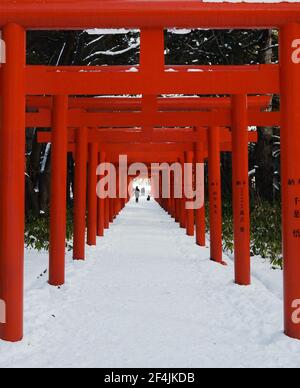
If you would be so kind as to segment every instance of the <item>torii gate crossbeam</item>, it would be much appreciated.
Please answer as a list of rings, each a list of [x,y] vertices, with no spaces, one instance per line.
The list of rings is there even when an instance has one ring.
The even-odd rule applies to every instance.
[[[203,3],[197,0],[175,0],[147,1],[147,8],[144,0],[112,0],[108,1],[88,0],[84,2],[73,0],[56,0],[54,8],[52,0],[47,0],[37,5],[34,1],[17,0],[12,3],[8,0],[3,0],[0,5],[0,27],[8,23],[18,23],[29,29],[86,29],[94,27],[109,28],[127,27],[132,28],[144,27],[149,28],[162,27],[169,28],[178,27],[189,28],[233,28],[240,29],[247,28],[251,29],[258,28],[277,28],[300,20],[300,5],[296,3],[286,4],[243,4]]]

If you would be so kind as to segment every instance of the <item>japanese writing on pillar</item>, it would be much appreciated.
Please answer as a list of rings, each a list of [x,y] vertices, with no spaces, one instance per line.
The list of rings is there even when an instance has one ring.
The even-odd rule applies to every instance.
[[[287,183],[291,190],[290,192],[291,194],[289,198],[291,202],[292,206],[292,216],[294,220],[292,230],[293,238],[300,241],[300,178],[294,179],[295,178],[290,178]],[[291,318],[292,322],[296,325],[300,325],[300,300],[298,299],[293,300],[291,305],[292,313]]]
[[[219,183],[217,182],[212,182],[211,186],[213,187],[213,211],[215,215],[218,215],[219,210],[218,205],[218,191]]]
[[[239,232],[241,233],[245,233],[246,231],[246,227],[245,223],[246,219],[245,200],[245,189],[247,185],[247,182],[245,181],[237,181],[236,184],[239,190]]]
[[[299,227],[294,227],[292,232],[295,239],[300,239],[300,192],[299,190],[299,195],[295,194],[293,194],[292,198],[293,208],[292,206],[293,217],[295,221],[296,225],[299,224]],[[288,179],[288,186],[291,188],[299,188],[300,190],[300,178],[296,179],[292,178]]]

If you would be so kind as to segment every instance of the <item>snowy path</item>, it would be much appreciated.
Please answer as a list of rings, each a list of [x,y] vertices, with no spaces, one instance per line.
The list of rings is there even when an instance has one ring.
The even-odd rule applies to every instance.
[[[274,282],[267,278],[272,287],[267,287],[255,277],[253,286],[246,288],[237,287],[232,281],[233,271],[232,262],[226,267],[219,266],[209,261],[209,250],[200,248],[154,203],[142,203],[137,206],[131,202],[104,238],[98,241],[98,248],[88,249],[88,261],[84,263],[73,263],[69,257],[67,268],[67,284],[61,290],[48,287],[45,276],[37,277],[46,267],[45,255],[30,255],[27,260],[28,272],[26,279],[26,333],[24,341],[19,344],[0,343],[0,367],[185,367],[263,367],[300,366],[300,342],[288,339],[282,333],[282,302],[274,288],[280,290],[278,274],[268,269],[269,273],[274,274]]]

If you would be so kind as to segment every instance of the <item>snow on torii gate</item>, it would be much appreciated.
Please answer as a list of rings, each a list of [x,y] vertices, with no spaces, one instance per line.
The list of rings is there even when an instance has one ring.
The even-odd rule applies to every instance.
[[[242,4],[204,3],[194,0],[179,1],[175,0],[148,1],[146,6],[143,0],[80,1],[72,0],[56,0],[54,8],[52,0],[39,3],[32,1],[12,1],[3,0],[0,5],[0,27],[3,32],[2,37],[6,45],[6,62],[1,69],[1,116],[0,175],[5,183],[2,188],[0,207],[0,296],[6,303],[6,323],[0,324],[0,338],[17,342],[23,336],[23,269],[24,235],[24,160],[25,94],[46,94],[55,95],[55,111],[63,116],[53,123],[57,144],[63,144],[65,137],[67,94],[123,94],[127,93],[153,95],[177,93],[190,94],[233,94],[233,139],[234,147],[240,142],[245,145],[245,129],[248,125],[246,94],[280,93],[282,114],[282,156],[283,226],[285,307],[285,334],[300,339],[300,262],[299,258],[300,238],[300,160],[300,140],[298,134],[300,119],[300,102],[297,95],[300,85],[300,4],[295,3],[265,4]],[[175,27],[219,28],[279,28],[281,37],[280,78],[275,74],[261,78],[247,67],[237,75],[224,71],[196,73],[180,72],[172,74],[163,71],[163,27]],[[96,26],[106,28],[116,27],[141,28],[141,69],[137,74],[124,71],[93,73],[45,72],[47,76],[39,85],[39,69],[35,72],[33,68],[25,70],[25,29],[84,29]],[[60,156],[53,152],[54,160]],[[57,170],[55,179],[60,178]],[[13,205],[15,211],[9,211]]]

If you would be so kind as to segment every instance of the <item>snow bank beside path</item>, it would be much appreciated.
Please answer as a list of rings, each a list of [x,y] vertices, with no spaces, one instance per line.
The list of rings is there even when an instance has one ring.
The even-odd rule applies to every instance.
[[[282,332],[282,301],[280,297],[280,271],[268,271],[262,262],[254,262],[254,281],[251,287],[238,287],[233,282],[233,263],[228,259],[228,267],[219,266],[209,261],[209,250],[200,248],[154,203],[142,202],[139,206],[131,202],[104,238],[98,240],[98,248],[88,248],[88,262],[72,262],[70,255],[67,262],[67,284],[60,289],[48,287],[46,275],[40,276],[47,264],[46,256],[30,252],[26,259],[27,273],[26,277],[25,332],[24,342],[17,344],[0,343],[0,367],[211,367],[300,367],[300,342],[285,337]],[[256,275],[264,272],[269,274],[266,286]],[[266,280],[265,274],[260,278]]]

